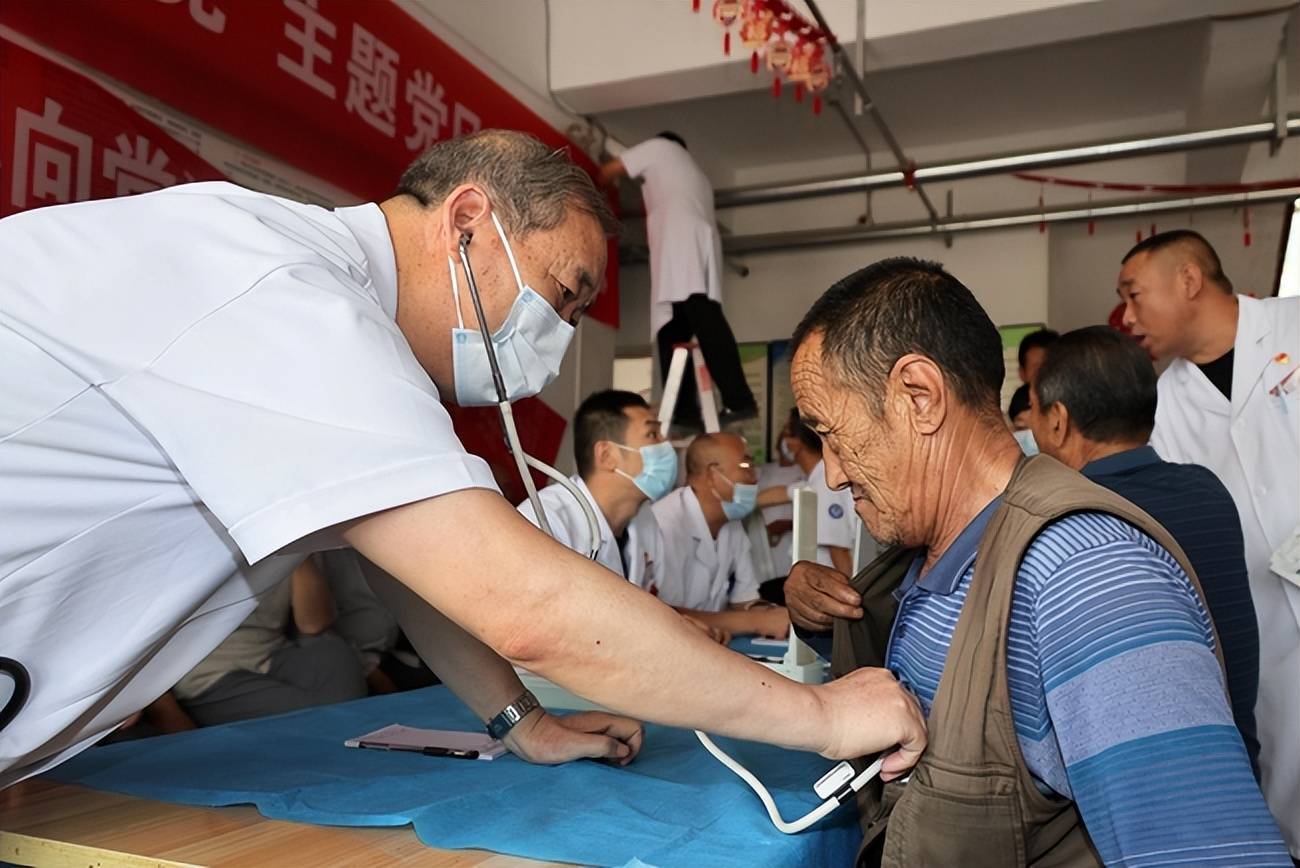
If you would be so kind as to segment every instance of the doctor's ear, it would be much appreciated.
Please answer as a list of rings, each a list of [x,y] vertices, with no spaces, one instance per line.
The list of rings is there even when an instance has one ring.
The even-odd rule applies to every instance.
[[[447,240],[449,254],[456,255],[460,238],[464,234],[474,235],[476,230],[483,228],[490,222],[491,202],[483,189],[475,184],[462,184],[454,189],[444,200],[440,208],[441,214],[441,229]]]
[[[1191,299],[1199,296],[1205,287],[1204,275],[1200,267],[1195,262],[1187,261],[1178,265],[1177,274],[1178,286],[1182,289],[1184,297]]]
[[[618,448],[610,442],[602,440],[593,445],[593,465],[600,470],[612,471],[619,466]]]

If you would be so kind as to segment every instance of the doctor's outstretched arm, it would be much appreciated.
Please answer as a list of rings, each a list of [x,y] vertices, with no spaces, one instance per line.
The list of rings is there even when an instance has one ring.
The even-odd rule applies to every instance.
[[[801,685],[716,645],[657,600],[544,536],[494,492],[469,488],[358,519],[343,532],[348,543],[498,654],[606,707],[643,719],[818,752],[833,758],[855,757],[899,746],[885,761],[886,777],[894,777],[914,764],[925,744],[924,722],[914,698],[885,670],[864,669],[824,686]]]
[[[480,719],[487,721],[520,696],[524,688],[510,663],[420,598],[412,590],[362,557],[362,571],[376,596],[396,615],[402,628],[422,658],[439,677]],[[540,707],[528,713],[503,739],[512,752],[531,762],[550,764],[585,758],[609,759],[625,764],[634,759],[642,744],[643,730],[638,722],[595,711],[556,718]]]

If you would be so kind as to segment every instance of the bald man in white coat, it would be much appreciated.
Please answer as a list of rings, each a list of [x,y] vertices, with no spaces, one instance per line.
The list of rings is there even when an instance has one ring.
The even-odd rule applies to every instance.
[[[1213,248],[1197,233],[1181,230],[1158,234],[1137,245],[1125,258],[1117,287],[1125,307],[1125,322],[1152,354],[1174,360],[1159,380],[1157,416],[1151,443],[1165,460],[1208,466],[1231,492],[1241,518],[1250,583],[1259,624],[1260,672],[1256,716],[1261,748],[1260,760],[1264,794],[1294,857],[1300,857],[1300,589],[1293,564],[1287,577],[1273,569],[1274,554],[1294,540],[1300,515],[1300,298],[1256,299],[1235,295]]]

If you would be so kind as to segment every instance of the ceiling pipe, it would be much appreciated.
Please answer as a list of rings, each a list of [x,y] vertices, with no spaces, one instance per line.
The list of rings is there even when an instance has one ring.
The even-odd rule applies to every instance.
[[[853,87],[860,98],[864,109],[871,117],[899,166],[910,166],[914,164],[906,156],[900,144],[866,89],[864,81],[830,28],[816,0],[804,0],[822,33],[826,34],[828,43],[839,62],[844,76]],[[919,180],[913,178],[908,180],[909,185],[917,195],[933,222],[939,221],[939,214]]]
[[[724,239],[723,248],[726,253],[762,253],[784,250],[927,236],[938,238],[951,234],[1053,223],[1065,223],[1134,215],[1146,215],[1238,206],[1300,199],[1300,186],[1275,190],[1120,202],[1108,205],[1078,206],[1042,211],[1002,212],[943,218],[936,224],[926,220],[839,228],[731,236]]]
[[[991,157],[916,168],[913,174],[914,182],[941,182],[1066,165],[1073,165],[1222,146],[1271,141],[1283,133],[1287,136],[1300,135],[1300,115],[1287,117],[1284,130],[1273,120],[1225,128],[1185,132],[1036,152]],[[727,208],[767,204],[904,186],[909,181],[902,170],[838,176],[777,184],[767,184],[721,189],[715,193],[715,208]]]

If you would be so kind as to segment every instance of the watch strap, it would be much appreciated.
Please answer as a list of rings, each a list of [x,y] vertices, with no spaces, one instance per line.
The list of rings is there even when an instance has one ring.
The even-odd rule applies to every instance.
[[[522,694],[486,723],[486,730],[491,737],[498,740],[502,739],[529,713],[533,710],[542,707],[532,691],[525,690]]]

